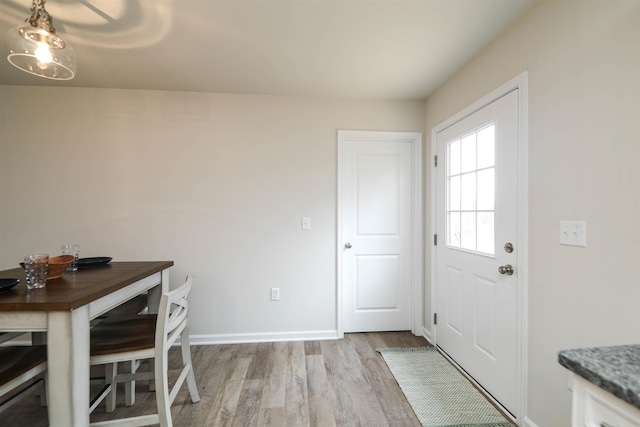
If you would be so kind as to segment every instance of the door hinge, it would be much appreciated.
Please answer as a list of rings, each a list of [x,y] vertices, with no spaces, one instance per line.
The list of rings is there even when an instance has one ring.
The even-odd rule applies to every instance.
[[[434,155],[434,167],[437,167],[438,163],[438,156],[436,155]]]
[[[437,313],[434,313],[433,318],[433,324],[436,325],[437,325]]]
[[[437,246],[437,234],[434,234],[434,241],[433,239],[434,243],[433,242],[434,246]]]

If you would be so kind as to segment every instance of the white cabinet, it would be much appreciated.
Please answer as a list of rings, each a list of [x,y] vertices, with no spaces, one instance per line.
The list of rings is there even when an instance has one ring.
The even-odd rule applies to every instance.
[[[572,427],[640,427],[640,409],[633,406],[577,375],[573,375]]]

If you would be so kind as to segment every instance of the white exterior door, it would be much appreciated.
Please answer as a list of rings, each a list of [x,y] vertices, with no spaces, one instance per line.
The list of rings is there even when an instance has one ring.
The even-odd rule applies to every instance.
[[[517,342],[518,320],[516,279],[518,252],[517,230],[518,174],[518,90],[514,90],[438,133],[436,138],[437,160],[437,244],[436,249],[437,311],[437,345],[452,358],[508,410],[514,414],[517,409]]]
[[[413,330],[412,265],[412,154],[414,145],[419,134],[382,132],[340,132],[339,136],[340,144],[340,159],[341,227],[342,233],[338,236],[341,261],[343,332]]]

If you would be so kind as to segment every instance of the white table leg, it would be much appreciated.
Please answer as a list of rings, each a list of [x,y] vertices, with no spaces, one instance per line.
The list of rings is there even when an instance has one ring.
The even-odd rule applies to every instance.
[[[49,393],[48,398],[49,423],[51,427],[87,426],[89,421],[89,314],[88,305],[69,312],[48,312],[48,325],[47,344]]]
[[[148,312],[151,314],[157,314],[160,301],[162,294],[169,291],[169,271],[170,270],[166,269],[161,272],[161,283],[153,288],[149,289],[147,296],[148,300]]]

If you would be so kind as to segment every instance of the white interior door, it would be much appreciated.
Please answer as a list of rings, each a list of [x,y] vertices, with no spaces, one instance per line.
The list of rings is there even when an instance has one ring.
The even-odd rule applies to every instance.
[[[517,333],[518,329],[516,281],[518,252],[517,230],[518,172],[517,168],[518,126],[518,90],[515,90],[436,134],[437,160],[437,244],[436,248],[437,312],[437,345],[451,357],[509,411],[515,414],[517,406]]]
[[[341,198],[342,214],[340,219],[342,228],[339,245],[342,256],[342,286],[343,332],[413,330],[412,315],[412,150],[416,134],[380,132],[351,132],[340,134],[341,158]]]

